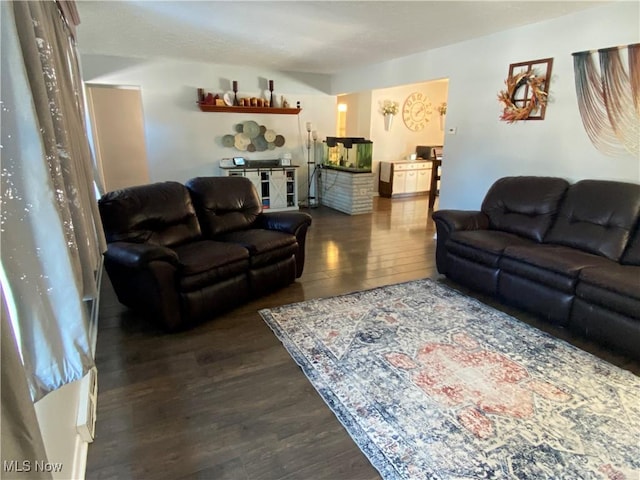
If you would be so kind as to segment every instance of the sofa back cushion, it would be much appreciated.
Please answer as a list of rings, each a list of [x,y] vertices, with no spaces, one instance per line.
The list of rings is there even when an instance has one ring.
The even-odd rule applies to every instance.
[[[107,193],[99,201],[99,208],[107,242],[126,241],[138,243],[151,243],[169,247],[185,243],[201,236],[197,216],[188,191],[185,186],[177,182],[163,182],[126,188]]]
[[[545,243],[561,244],[606,257],[615,261],[619,261],[630,239],[631,233],[635,227],[640,213],[640,185],[622,182],[598,180],[581,180],[570,187],[560,208],[556,221],[545,238]]]
[[[639,218],[635,229],[635,233],[631,237],[623,254],[620,260],[620,263],[626,265],[631,265],[640,266],[640,218]]]
[[[187,187],[191,193],[203,233],[210,238],[228,232],[242,230],[250,227],[262,212],[262,205],[256,189],[252,182],[246,177],[197,177],[186,182]]]
[[[560,203],[569,185],[565,179],[551,177],[520,176],[516,177],[505,177],[496,181],[488,191],[480,209],[489,217],[489,228],[512,233],[541,242],[554,220]]]

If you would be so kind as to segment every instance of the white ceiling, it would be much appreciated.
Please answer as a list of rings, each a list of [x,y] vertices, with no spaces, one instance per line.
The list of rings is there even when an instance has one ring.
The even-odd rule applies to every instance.
[[[384,61],[568,14],[605,3],[594,1],[322,1],[88,1],[77,1],[81,22],[78,28],[78,44],[81,54],[96,54],[142,58],[175,58],[223,64],[252,66],[273,70],[331,74],[350,68]]]

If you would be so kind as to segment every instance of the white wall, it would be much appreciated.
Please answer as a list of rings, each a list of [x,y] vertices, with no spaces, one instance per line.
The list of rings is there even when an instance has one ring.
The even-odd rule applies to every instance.
[[[574,52],[640,42],[640,4],[636,2],[617,2],[560,18],[454,45],[339,74],[332,79],[332,91],[354,92],[442,78],[449,78],[447,127],[457,127],[457,135],[447,135],[445,140],[440,208],[478,208],[487,189],[494,180],[504,175],[544,175],[559,176],[574,181],[584,178],[612,179],[635,182],[640,182],[640,159],[631,157],[613,158],[601,154],[594,148],[586,135],[579,115],[575,91],[572,56]],[[537,59],[554,57],[549,104],[544,121],[519,122],[512,125],[499,121],[501,109],[496,97],[503,87],[510,63]]]
[[[214,164],[222,157],[238,154],[237,150],[221,148],[218,138],[233,131],[233,124],[252,118],[284,133],[288,144],[274,153],[292,152],[295,163],[302,165],[298,177],[306,179],[304,140],[306,136],[304,124],[311,120],[321,139],[336,132],[336,97],[324,92],[361,93],[445,78],[449,79],[446,127],[457,127],[457,135],[446,135],[440,208],[478,208],[491,182],[504,175],[547,175],[564,177],[572,181],[584,178],[599,178],[640,182],[640,159],[631,157],[611,158],[599,153],[591,144],[583,128],[577,106],[571,52],[640,42],[639,20],[640,10],[639,2],[614,2],[571,15],[458,44],[343,72],[332,77],[264,71],[251,68],[171,61],[146,61],[98,56],[81,56],[84,78],[86,82],[140,85],[142,93],[151,181],[170,179],[182,181],[194,176],[218,174]],[[501,108],[496,98],[502,88],[510,63],[554,57],[549,106],[544,121],[521,122],[511,125],[499,120]],[[195,105],[195,90],[199,87],[220,93],[229,89],[231,79],[238,80],[241,92],[256,95],[264,89],[268,79],[274,79],[276,94],[285,94],[292,104],[300,99],[303,109],[299,116],[274,115],[256,116],[200,112]],[[384,137],[378,137],[371,124],[375,159],[402,156],[403,152],[386,152]],[[356,136],[362,136],[363,121],[359,118]],[[392,133],[401,128],[401,119],[396,118]],[[371,120],[375,123],[376,113],[371,107]],[[254,154],[248,158],[262,158]],[[299,193],[304,198],[304,188]]]
[[[47,456],[47,462],[62,464],[62,471],[52,472],[53,480],[80,480],[85,478],[88,443],[81,438],[77,431],[76,426],[78,407],[82,402],[82,381],[78,380],[64,385],[60,388],[50,393],[34,404]]]
[[[145,61],[127,58],[81,55],[84,82],[95,84],[137,85],[141,90],[150,181],[174,180],[183,182],[194,176],[219,175],[218,162],[222,157],[243,156],[250,159],[267,159],[278,158],[284,153],[291,153],[295,165],[302,165],[298,172],[299,179],[306,179],[306,122],[311,122],[321,138],[334,134],[336,127],[336,97],[325,93],[328,89],[328,78],[321,76],[259,70],[252,68],[170,60]],[[238,80],[239,96],[264,96],[268,80],[274,80],[274,94],[279,98],[283,94],[291,105],[301,102],[302,112],[298,115],[215,113],[201,112],[196,104],[197,88],[220,94],[230,90],[232,80]],[[223,147],[220,140],[223,135],[235,133],[234,125],[246,120],[253,120],[285,136],[285,146],[271,151],[250,153]],[[299,198],[306,198],[306,186],[300,181]]]
[[[371,129],[372,101],[372,91],[366,91],[347,95],[339,96],[337,100],[339,104],[344,104],[347,106],[346,119],[346,131],[345,136],[350,137],[362,137],[370,139]]]
[[[86,85],[88,111],[92,127],[92,137],[94,144],[96,158],[98,162],[106,191],[149,183],[149,177],[141,96],[139,88],[112,86],[98,86]]]

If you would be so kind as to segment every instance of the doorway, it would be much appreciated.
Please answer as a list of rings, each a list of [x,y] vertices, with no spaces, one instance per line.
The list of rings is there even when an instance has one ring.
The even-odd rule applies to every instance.
[[[346,113],[346,127],[345,136],[365,137],[373,141],[374,158],[372,164],[374,175],[374,191],[379,191],[378,179],[383,172],[382,164],[412,163],[418,156],[418,146],[429,146],[435,155],[429,155],[428,189],[420,188],[419,192],[430,194],[429,206],[433,209],[438,198],[440,179],[442,171],[441,164],[446,137],[446,118],[449,82],[447,78],[441,78],[410,84],[346,94],[338,96],[338,104],[343,106]],[[395,104],[398,111],[388,129],[385,125],[385,117],[382,113],[382,106],[386,103]],[[423,114],[418,123],[411,118],[412,105],[418,105],[417,110]]]
[[[96,160],[107,192],[122,188],[149,183],[149,171],[146,151],[144,123],[140,88],[135,86],[127,86],[86,84],[88,108]]]

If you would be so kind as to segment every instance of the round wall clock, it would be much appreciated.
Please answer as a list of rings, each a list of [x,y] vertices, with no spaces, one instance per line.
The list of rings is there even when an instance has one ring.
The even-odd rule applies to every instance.
[[[414,92],[409,95],[405,101],[403,107],[402,114],[405,125],[412,131],[418,131],[423,129],[429,120],[429,117],[432,113],[432,106],[427,96],[420,92]]]

